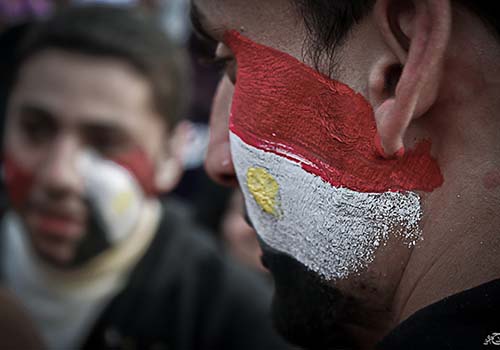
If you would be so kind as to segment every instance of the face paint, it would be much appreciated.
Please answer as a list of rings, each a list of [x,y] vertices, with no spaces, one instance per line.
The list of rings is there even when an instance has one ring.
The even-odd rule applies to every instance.
[[[84,189],[83,196],[89,212],[86,233],[79,245],[72,266],[78,265],[87,261],[109,247],[122,241],[132,232],[139,219],[145,198],[155,194],[154,181],[154,168],[146,155],[141,150],[136,150],[112,159],[106,159],[91,151],[83,151],[76,160],[77,171],[83,182]],[[30,194],[36,180],[36,175],[24,169],[15,162],[12,157],[6,155],[4,168],[7,188],[14,207],[21,211],[25,208],[29,201]]]
[[[94,153],[88,152],[84,152],[80,157],[77,164],[79,172],[84,182],[85,191],[85,195],[88,202],[98,216],[99,222],[103,225],[103,229],[111,243],[116,243],[124,239],[131,231],[134,227],[138,219],[145,195],[137,180],[127,169],[113,161],[105,159]]]
[[[238,178],[244,192],[250,217],[261,238],[273,248],[289,254],[312,270],[328,279],[339,279],[364,268],[372,261],[375,250],[387,240],[389,233],[399,234],[409,244],[414,244],[420,236],[419,223],[421,217],[420,198],[414,191],[431,191],[441,185],[443,180],[437,163],[430,155],[431,142],[422,141],[400,159],[387,160],[380,157],[375,144],[376,126],[371,106],[362,96],[340,82],[331,80],[286,54],[255,43],[233,31],[226,34],[225,40],[236,56],[238,71],[230,121],[230,135],[233,158]]]
[[[16,209],[20,209],[26,202],[30,194],[34,179],[34,174],[18,165],[16,161],[9,154],[5,154],[4,159],[3,169],[7,191],[10,199],[13,205]]]
[[[111,158],[111,160],[125,168],[133,175],[144,192],[148,196],[154,196],[158,194],[154,183],[155,174],[155,170],[154,166],[147,155],[139,148],[136,148],[128,152],[124,152],[116,156]]]

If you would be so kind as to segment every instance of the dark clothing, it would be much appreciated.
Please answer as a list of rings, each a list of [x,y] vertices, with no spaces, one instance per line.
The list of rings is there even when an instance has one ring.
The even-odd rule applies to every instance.
[[[288,348],[285,344],[273,331],[268,313],[271,294],[264,282],[221,257],[213,242],[207,238],[207,233],[197,230],[185,216],[173,210],[174,206],[167,205],[157,234],[149,250],[134,270],[126,289],[114,299],[101,316],[84,347],[88,349],[114,348],[141,349],[175,349],[180,350],[197,349],[272,350]]]
[[[236,265],[221,254],[207,233],[196,228],[182,209],[175,203],[168,202],[163,208],[162,218],[157,232],[146,253],[132,271],[126,286],[123,291],[113,298],[98,318],[84,344],[84,349],[119,349],[226,350],[270,350],[289,349],[285,342],[273,331],[269,314],[271,291],[268,285],[256,275]]]
[[[379,345],[376,349],[385,350],[397,349],[402,350],[425,350],[430,349],[449,350],[466,350],[494,348],[500,345],[500,280],[496,280],[446,298],[417,312],[391,332]]]

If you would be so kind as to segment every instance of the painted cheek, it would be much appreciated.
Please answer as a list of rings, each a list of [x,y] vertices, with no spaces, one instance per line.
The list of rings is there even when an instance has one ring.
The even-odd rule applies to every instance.
[[[155,178],[155,169],[153,164],[144,151],[137,147],[132,150],[111,158],[112,161],[120,165],[129,171],[134,176],[144,192],[146,196],[154,196],[158,194],[156,188],[154,180]]]
[[[365,193],[333,186],[319,177],[306,171],[297,163],[270,152],[264,151],[247,144],[236,135],[231,134],[231,146],[238,178],[245,197],[248,214],[257,232],[263,241],[275,249],[288,254],[311,270],[329,280],[334,280],[346,277],[351,273],[361,271],[373,261],[377,249],[386,243],[389,235],[399,237],[403,243],[409,246],[416,244],[420,238],[419,224],[421,217],[420,197],[415,192],[404,192]]]
[[[93,221],[101,232],[105,233],[109,242],[117,242],[123,240],[135,227],[140,216],[145,194],[143,187],[149,184],[143,185],[139,183],[137,176],[130,171],[130,162],[128,168],[121,164],[92,152],[83,152],[77,162],[78,171],[82,179],[85,190],[85,196],[90,206],[92,218],[98,218]],[[136,161],[131,163],[134,166],[139,166],[143,163]]]
[[[235,54],[238,64],[238,74],[232,106],[230,130],[247,144],[299,163],[305,171],[318,176],[335,187],[344,187],[355,191],[379,193],[387,191],[432,191],[441,185],[443,180],[439,166],[431,154],[431,142],[427,140],[421,141],[401,158],[388,160],[380,157],[375,144],[376,126],[372,107],[364,97],[341,82],[332,80],[286,54],[253,42],[234,31],[226,32],[225,40]]]
[[[34,173],[21,167],[15,159],[14,157],[7,153],[4,157],[4,162],[5,182],[9,197],[12,203],[15,208],[22,208],[28,200],[35,178]]]
[[[226,33],[225,40],[235,54],[238,64],[238,75],[233,98],[230,125],[231,150],[238,179],[245,197],[248,214],[262,240],[275,249],[291,256],[311,270],[329,280],[341,279],[364,269],[374,261],[375,252],[393,235],[409,246],[415,245],[421,238],[420,222],[422,215],[420,197],[415,191],[431,191],[442,185],[443,179],[438,164],[431,154],[431,141],[424,140],[397,159],[385,159],[379,156],[375,140],[377,132],[372,108],[366,99],[343,83],[331,80],[288,55],[255,43],[233,31]]]

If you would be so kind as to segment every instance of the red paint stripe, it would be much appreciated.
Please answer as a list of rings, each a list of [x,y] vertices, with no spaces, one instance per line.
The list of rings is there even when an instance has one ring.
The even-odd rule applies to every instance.
[[[20,208],[25,205],[29,198],[30,193],[36,178],[36,174],[32,171],[22,168],[10,153],[5,153],[4,159],[5,185],[11,201],[15,208]],[[133,175],[146,195],[152,197],[159,195],[154,181],[155,175],[154,165],[150,160],[146,153],[137,147],[130,151],[116,156],[110,159],[123,167]]]
[[[271,48],[253,42],[234,31],[226,33],[225,40],[235,54],[238,65],[237,82],[232,103],[230,130],[249,145],[296,161],[307,171],[317,175],[336,187],[343,187],[362,192],[408,191],[414,190],[431,191],[440,186],[443,180],[438,164],[431,154],[431,141],[422,141],[400,159],[384,159],[377,154],[375,143],[376,126],[372,107],[365,98],[344,84],[330,79],[288,55]]]
[[[150,196],[153,197],[159,194],[155,185],[155,168],[153,163],[144,151],[137,146],[130,151],[119,154],[109,158],[126,169],[134,176],[144,192],[146,196]]]
[[[18,164],[10,154],[6,153],[4,156],[4,162],[5,186],[12,204],[14,208],[19,209],[23,207],[26,203],[30,194],[34,181],[35,177],[34,173],[23,168]]]

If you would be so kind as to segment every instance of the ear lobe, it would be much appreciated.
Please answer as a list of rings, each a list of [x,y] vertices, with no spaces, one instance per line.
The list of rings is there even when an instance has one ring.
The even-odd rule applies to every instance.
[[[451,30],[451,9],[450,0],[407,0],[403,2],[396,0],[378,0],[375,6],[374,15],[382,37],[388,48],[387,55],[373,66],[370,78],[370,97],[374,106],[378,134],[375,141],[381,155],[388,158],[404,154],[404,136],[411,121],[425,114],[436,101],[440,86],[443,67]],[[395,77],[393,68],[397,66],[402,67],[394,84]]]
[[[187,146],[191,127],[189,122],[180,122],[174,130],[166,138],[164,145],[164,155],[157,166],[156,172],[155,185],[158,192],[163,193],[167,193],[173,190],[179,182],[184,172],[183,161],[185,150]]]
[[[155,181],[156,190],[160,193],[167,193],[171,191],[176,187],[180,180],[182,176],[183,172],[183,168],[181,162],[177,159],[171,158],[164,161],[159,167]]]

